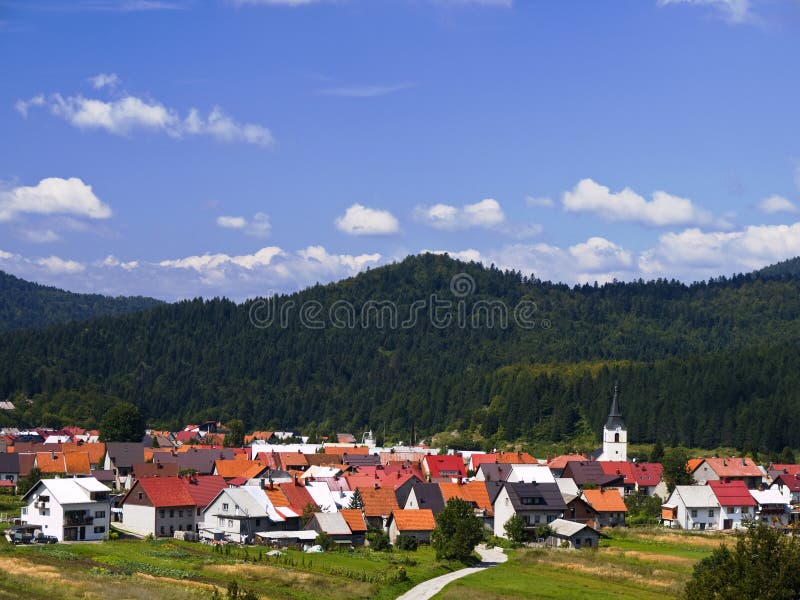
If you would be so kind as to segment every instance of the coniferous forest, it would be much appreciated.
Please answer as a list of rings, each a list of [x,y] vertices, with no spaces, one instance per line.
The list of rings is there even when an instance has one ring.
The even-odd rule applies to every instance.
[[[530,276],[428,254],[362,273],[354,278],[272,299],[273,324],[254,327],[250,313],[263,320],[268,313],[259,299],[237,304],[222,298],[140,306],[141,310],[34,328],[48,319],[0,335],[0,397],[15,399],[19,409],[0,418],[33,426],[74,423],[93,427],[118,399],[138,404],[150,424],[177,427],[190,420],[241,418],[249,428],[301,428],[320,431],[376,429],[408,439],[412,428],[420,435],[455,429],[498,440],[562,440],[574,435],[581,421],[598,430],[606,416],[613,387],[617,382],[631,441],[706,447],[722,445],[773,450],[800,445],[800,278],[795,260],[758,272],[689,285],[665,280],[574,286],[540,281]],[[490,326],[487,307],[510,306],[508,327]],[[452,306],[452,321],[446,326],[429,299]],[[15,328],[9,295],[5,303],[0,330]],[[451,284],[454,275],[467,273],[475,285],[466,292]],[[524,328],[513,321],[513,307],[529,308]],[[396,324],[383,301],[396,303]],[[75,320],[89,315],[80,312],[60,311]]]

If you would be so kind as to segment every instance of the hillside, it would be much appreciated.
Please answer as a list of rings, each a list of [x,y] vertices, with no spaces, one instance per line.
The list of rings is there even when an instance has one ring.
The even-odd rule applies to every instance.
[[[618,381],[632,441],[711,446],[721,444],[776,449],[800,445],[800,278],[767,278],[754,274],[690,285],[672,281],[636,282],[571,288],[433,255],[421,255],[333,284],[274,299],[279,313],[289,315],[284,326],[255,327],[248,316],[266,314],[258,299],[239,305],[223,299],[185,301],[142,312],[54,326],[43,331],[15,331],[0,337],[0,397],[21,394],[37,398],[21,417],[31,423],[96,422],[115,397],[138,403],[152,423],[179,425],[186,419],[241,417],[252,427],[314,427],[323,435],[335,430],[385,430],[407,440],[412,428],[422,435],[453,428],[470,429],[494,440],[561,440],[573,435],[582,414],[596,431],[604,420],[614,382]],[[536,303],[533,329],[510,326],[460,326],[458,310],[469,316],[489,300],[514,307],[525,301]],[[367,301],[395,301],[399,318],[396,326],[376,326]],[[454,320],[448,327],[431,319],[433,294],[438,302],[451,301]],[[451,279],[464,272],[474,280],[473,294],[458,297],[451,289]],[[416,311],[417,321],[406,323],[416,299],[428,307]],[[354,327],[347,326],[348,302],[354,307]],[[366,313],[372,316],[366,328],[360,323]]]
[[[142,297],[120,297],[114,298],[97,294],[78,294],[26,281],[4,272],[0,271],[0,332],[15,329],[37,327],[107,315],[115,315],[143,310],[162,303],[158,300]]]

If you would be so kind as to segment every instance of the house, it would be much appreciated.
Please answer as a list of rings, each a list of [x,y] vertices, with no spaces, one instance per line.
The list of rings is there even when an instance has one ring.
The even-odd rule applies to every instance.
[[[276,506],[267,491],[259,486],[244,486],[237,488],[225,488],[209,503],[202,513],[203,524],[200,529],[201,537],[215,539],[221,538],[238,543],[253,543],[257,534],[275,531],[295,531],[299,529],[300,515],[288,506]],[[279,489],[273,487],[272,492],[281,493]]]
[[[143,445],[139,443],[117,442],[108,442],[106,445],[105,459],[103,465],[103,470],[110,470],[114,472],[116,489],[127,488],[129,484],[128,477],[132,470],[133,464],[145,462],[144,457],[144,449]]]
[[[559,518],[563,518],[567,507],[556,483],[531,484],[521,483],[505,483],[494,501],[494,534],[499,537],[507,538],[504,527],[506,522],[516,514],[523,518],[526,529],[531,537],[539,525],[548,524]]]
[[[428,477],[430,481],[439,482],[448,482],[454,479],[462,479],[467,477],[466,470],[463,459],[460,455],[426,455],[422,463],[424,474]]]
[[[624,526],[627,508],[621,494],[615,489],[604,489],[588,489],[583,491],[583,498],[597,513],[596,526],[601,527],[605,527]]]
[[[102,540],[108,534],[110,517],[110,492],[108,487],[91,477],[78,478],[42,479],[28,491],[23,498],[24,505],[21,511],[21,520],[23,525],[31,525],[39,527],[43,534],[55,537],[60,541],[79,541]]]
[[[710,481],[720,480],[733,481],[743,481],[748,489],[757,489],[763,482],[764,474],[751,458],[731,458],[704,458],[691,472],[693,479],[700,485],[704,485]]]
[[[388,531],[391,544],[395,544],[399,535],[407,536],[416,538],[419,543],[429,543],[431,534],[436,526],[436,522],[433,513],[430,509],[402,510],[399,509],[392,512],[388,522]]]
[[[546,545],[554,547],[565,547],[578,549],[585,548],[597,548],[600,537],[600,533],[587,524],[561,519],[557,519],[549,524],[551,533],[545,540]]]
[[[344,516],[340,512],[326,513],[319,512],[314,514],[305,526],[304,530],[312,530],[318,533],[325,533],[332,539],[334,543],[341,545],[353,545],[352,538],[352,533]]]
[[[138,479],[124,496],[119,503],[122,509],[122,521],[125,529],[137,535],[158,537],[173,536],[175,531],[197,531],[197,505],[182,479],[177,477],[152,477]]]
[[[370,527],[385,530],[388,518],[394,510],[398,510],[399,506],[393,489],[388,487],[377,487],[357,487],[360,493],[364,504],[363,511],[367,522]]]
[[[493,505],[490,499],[485,482],[473,481],[466,483],[442,483],[438,484],[445,503],[453,498],[459,498],[473,505],[475,510],[476,515],[484,519],[484,524],[491,525],[491,519],[494,515]]]
[[[791,508],[786,497],[781,491],[776,488],[772,488],[765,490],[749,490],[757,504],[756,515],[756,519],[771,526],[780,527],[789,525],[791,512]]]
[[[778,489],[781,493],[785,495],[791,504],[800,504],[800,474],[790,475],[792,474],[782,474],[775,477],[770,487],[772,489]]]
[[[433,483],[425,483],[414,479],[409,488],[404,501],[401,505],[404,510],[408,510],[427,509],[431,510],[434,516],[438,515],[445,506],[445,501],[439,484]],[[402,500],[398,494],[398,504]]]
[[[362,512],[360,509],[344,509],[339,512],[344,518],[351,532],[351,539],[354,546],[363,546],[365,543],[365,536],[367,529],[367,525]]]
[[[722,529],[739,529],[743,523],[754,520],[757,504],[743,480],[738,480],[727,482],[712,480],[707,483],[712,490],[721,508],[719,515],[717,528]]]
[[[625,476],[622,474],[606,474],[600,462],[582,460],[584,461],[571,461],[567,462],[560,476],[562,478],[571,478],[581,488],[587,484],[603,488],[607,487],[620,488],[624,487],[624,482]]]
[[[695,529],[701,530],[718,528],[720,513],[719,501],[710,486],[686,486],[678,485],[673,491],[666,503],[662,505],[662,512],[661,519],[663,524],[670,527],[679,528],[690,530]]]
[[[572,496],[564,496],[567,507],[565,513],[565,517],[571,521],[586,524],[592,527],[598,526],[599,516],[599,512],[579,494]]]
[[[20,478],[20,455],[16,453],[0,453],[0,480],[13,482],[15,484]]]
[[[640,492],[648,496],[657,494],[664,499],[667,495],[667,488],[662,479],[663,469],[661,463],[637,462],[605,461],[599,463],[604,473],[608,475],[624,475],[623,486],[620,490],[626,495],[635,492]]]

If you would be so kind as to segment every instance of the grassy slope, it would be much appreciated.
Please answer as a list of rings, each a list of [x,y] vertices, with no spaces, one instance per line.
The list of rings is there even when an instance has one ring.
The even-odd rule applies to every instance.
[[[545,599],[569,599],[583,597],[623,600],[653,600],[679,596],[695,563],[707,555],[725,538],[718,535],[688,534],[659,529],[616,531],[610,539],[604,540],[599,551],[574,551],[527,549],[514,551],[509,562],[452,583],[434,598],[441,600],[480,600],[500,597],[509,600],[526,598]]]
[[[285,556],[277,559],[266,556],[266,549],[252,548],[247,549],[231,548],[230,553],[216,552],[208,546],[170,540],[151,542],[121,540],[92,544],[11,547],[3,541],[0,546],[0,598],[15,597],[23,584],[29,598],[83,598],[85,593],[97,598],[208,598],[214,585],[223,592],[229,581],[237,581],[240,587],[253,590],[261,597],[273,599],[385,599],[394,598],[417,583],[463,566],[437,562],[428,547],[414,553],[336,552],[310,555],[299,552],[287,552]],[[401,566],[406,570],[408,581],[398,582],[397,576]]]

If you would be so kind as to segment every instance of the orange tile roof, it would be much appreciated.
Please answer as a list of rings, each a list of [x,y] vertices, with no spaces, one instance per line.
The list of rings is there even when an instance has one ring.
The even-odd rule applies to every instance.
[[[215,461],[216,474],[228,479],[242,477],[246,479],[255,478],[265,469],[265,465],[259,461],[254,461],[233,459],[229,460],[220,459]]]
[[[91,475],[91,470],[89,454],[85,452],[65,452],[64,456],[66,468],[66,473],[69,475],[79,475],[77,474],[87,475]]]
[[[555,457],[548,462],[547,465],[550,469],[563,470],[566,466],[568,462],[573,461],[585,461],[586,457],[582,455],[578,454],[569,454],[565,455],[562,455]]]
[[[63,443],[61,450],[64,452],[87,452],[89,456],[89,460],[91,464],[100,464],[105,456],[106,448],[105,443],[99,442],[97,443],[85,443],[81,444],[71,443]]]
[[[472,454],[471,459],[473,470],[477,470],[480,465],[484,463],[505,464],[538,464],[538,460],[528,453],[524,452],[497,452],[499,453],[479,454]]]
[[[692,458],[687,461],[686,469],[688,473],[693,473],[702,463],[706,459],[700,458]]]
[[[340,511],[348,526],[353,533],[365,532],[367,528],[363,515],[360,509],[344,509]]]
[[[309,466],[307,461],[305,455],[299,452],[277,452],[276,454],[279,463],[282,467],[285,470],[292,467],[305,467]]]
[[[469,502],[474,502],[478,508],[487,511],[487,514],[492,515],[493,509],[485,483],[480,481],[473,481],[464,484],[452,483],[440,483],[439,487],[445,502],[452,498],[459,498]]]
[[[264,489],[265,493],[270,500],[273,505],[277,507],[287,507],[290,505],[288,499],[280,488],[281,487],[276,487],[270,488],[268,487]]]
[[[82,452],[72,452],[68,453],[56,452],[38,452],[36,455],[36,464],[38,468],[42,473],[55,474],[66,474],[75,475],[82,474],[89,475],[91,472],[88,453]]]
[[[733,477],[762,477],[762,472],[751,458],[744,458],[733,457],[729,458],[708,458],[704,460],[708,465],[720,478]]]
[[[345,453],[350,454],[365,455],[369,455],[369,448],[366,446],[344,447],[345,446],[329,446],[325,445],[323,449],[325,454],[336,454],[340,455]]]
[[[432,531],[436,526],[436,522],[433,513],[431,509],[416,509],[412,510],[396,510],[391,514],[396,526],[399,531]]]
[[[394,491],[390,488],[358,487],[364,503],[364,514],[368,517],[389,516],[394,510],[398,510],[399,508]]]
[[[590,489],[583,492],[586,501],[598,512],[627,512],[627,508],[621,495],[616,489],[602,490],[604,489]]]

